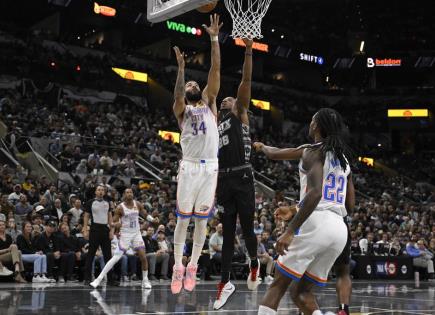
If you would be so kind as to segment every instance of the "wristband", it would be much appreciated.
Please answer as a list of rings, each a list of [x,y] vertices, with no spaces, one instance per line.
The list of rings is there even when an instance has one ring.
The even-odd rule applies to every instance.
[[[213,35],[215,36],[210,36],[212,42],[217,41],[218,41],[218,35]]]

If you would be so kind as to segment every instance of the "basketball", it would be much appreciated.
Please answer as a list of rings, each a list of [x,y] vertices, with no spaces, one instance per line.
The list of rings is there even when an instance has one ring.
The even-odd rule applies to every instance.
[[[219,1],[216,1],[212,2],[208,4],[202,6],[196,9],[201,13],[208,13],[212,11],[216,6],[218,2]]]

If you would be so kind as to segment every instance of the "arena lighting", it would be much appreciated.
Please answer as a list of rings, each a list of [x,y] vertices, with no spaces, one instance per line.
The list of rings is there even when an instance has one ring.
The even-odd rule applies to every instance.
[[[365,43],[364,41],[361,41],[360,48],[360,52],[363,52],[364,51],[364,47]]]
[[[147,83],[146,82],[148,81],[148,77],[147,73],[139,72],[118,68],[112,67],[112,70],[118,74],[120,76],[125,79],[138,81]]]
[[[112,17],[116,15],[116,9],[112,8],[113,7],[104,6],[100,6],[98,3],[94,2],[94,11],[96,14],[100,14],[105,16]]]
[[[253,42],[253,44],[252,48],[255,50],[256,50],[264,52],[269,52],[269,45],[267,44],[257,42]],[[239,46],[245,47],[245,44],[242,39],[238,38],[235,39],[235,43],[238,47]]]
[[[180,141],[180,133],[176,132],[167,131],[161,130],[159,130],[158,135],[162,138],[166,140],[172,141],[174,143],[179,143]]]
[[[388,109],[388,117],[412,118],[415,117],[427,117],[429,116],[428,109]]]
[[[179,32],[184,33],[200,36],[202,35],[202,32],[200,28],[190,27],[192,26],[186,26],[186,25],[182,23],[178,23],[173,21],[168,21],[170,20],[166,21],[167,28],[170,30]]]
[[[367,165],[368,166],[374,167],[374,160],[373,158],[363,157],[359,157],[358,160],[363,163]]]
[[[270,111],[270,102],[266,101],[259,100],[253,99],[251,100],[254,106],[263,110]]]
[[[367,66],[368,68],[379,67],[396,67],[401,66],[402,62],[402,59],[397,59],[387,58],[383,59],[373,58],[367,58]]]

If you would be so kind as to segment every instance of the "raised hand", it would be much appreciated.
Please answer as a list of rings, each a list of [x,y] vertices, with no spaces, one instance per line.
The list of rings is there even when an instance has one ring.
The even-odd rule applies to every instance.
[[[177,46],[173,46],[175,47],[173,48],[175,52],[176,57],[178,65],[179,68],[183,68],[185,67],[184,52],[183,54]]]
[[[247,48],[248,47],[252,47],[253,45],[253,40],[248,38],[242,38],[243,41]]]
[[[204,28],[210,36],[218,36],[221,26],[222,28],[223,23],[219,23],[220,16],[217,14],[213,14],[215,15],[210,15],[210,26],[207,27],[204,23],[203,26]]]

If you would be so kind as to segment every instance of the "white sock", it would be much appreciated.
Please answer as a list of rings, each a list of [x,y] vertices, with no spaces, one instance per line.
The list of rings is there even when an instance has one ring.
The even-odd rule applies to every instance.
[[[149,279],[148,278],[148,270],[142,270],[142,274],[143,280]]]
[[[206,237],[207,229],[207,219],[203,219],[195,218],[195,228],[193,238],[193,244],[192,253],[191,257],[190,264],[196,266],[198,263],[198,261],[202,251]]]
[[[312,315],[323,315],[323,313],[319,310],[317,310],[313,312]]]
[[[277,311],[274,310],[266,306],[260,305],[258,311],[258,315],[273,315],[277,314]]]
[[[178,217],[176,227],[174,233],[174,253],[175,267],[179,267],[183,266],[182,262],[184,247],[186,241],[187,229],[190,222],[190,218],[184,218]]]
[[[96,280],[100,282],[103,280],[104,276],[108,275],[107,274],[116,264],[122,257],[123,252],[116,252],[114,256],[108,261],[103,269]]]

